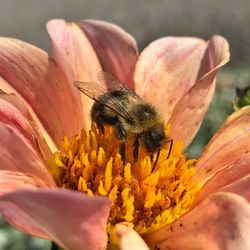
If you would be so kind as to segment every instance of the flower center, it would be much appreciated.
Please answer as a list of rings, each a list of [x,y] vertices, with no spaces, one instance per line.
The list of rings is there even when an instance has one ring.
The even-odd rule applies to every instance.
[[[126,142],[126,153],[127,163],[123,163],[119,152],[121,142],[115,135],[113,127],[105,127],[104,133],[100,133],[96,127],[92,124],[92,130],[88,132],[82,130],[81,135],[77,135],[70,139],[65,136],[63,142],[62,151],[55,152],[49,163],[52,172],[57,182],[61,187],[85,193],[90,196],[96,195],[107,196],[113,201],[107,228],[109,233],[114,225],[120,222],[129,222],[133,224],[135,230],[140,234],[147,233],[158,229],[174,221],[191,208],[196,194],[199,190],[198,184],[191,179],[195,173],[195,167],[196,160],[187,160],[186,155],[182,153],[182,142],[175,142],[171,151],[169,158],[167,159],[170,145],[166,144],[162,149],[155,168],[152,170],[155,161],[157,157],[155,153],[152,157],[143,146],[139,146],[139,152],[138,159],[134,161],[133,154],[133,140],[129,138]],[[165,131],[168,136],[168,126]]]

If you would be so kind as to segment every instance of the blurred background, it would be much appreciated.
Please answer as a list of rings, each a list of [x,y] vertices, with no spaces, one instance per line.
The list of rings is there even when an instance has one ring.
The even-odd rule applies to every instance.
[[[50,42],[45,27],[46,22],[53,18],[63,18],[69,21],[76,21],[82,19],[99,19],[109,21],[121,26],[136,38],[140,51],[150,42],[160,37],[167,36],[195,36],[207,39],[214,34],[220,34],[228,39],[231,50],[231,61],[219,72],[216,92],[213,101],[199,132],[188,150],[189,157],[197,157],[204,146],[218,128],[225,120],[228,115],[233,112],[232,103],[236,86],[241,87],[249,86],[250,76],[249,70],[250,64],[250,0],[244,0],[166,0],[145,0],[141,1],[123,0],[70,0],[0,0],[0,35],[22,39],[50,52]],[[45,250],[50,249],[50,242],[43,240],[29,237],[13,229],[0,220],[0,250],[19,250],[28,249]]]

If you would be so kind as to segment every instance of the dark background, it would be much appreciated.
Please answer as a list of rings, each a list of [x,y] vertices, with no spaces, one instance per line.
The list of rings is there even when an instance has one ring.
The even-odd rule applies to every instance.
[[[82,19],[99,19],[113,22],[121,26],[136,38],[140,51],[150,42],[160,37],[167,36],[196,36],[207,39],[214,34],[219,34],[227,38],[230,44],[231,52],[231,62],[220,71],[215,97],[199,132],[188,151],[190,156],[197,157],[206,143],[233,110],[231,103],[234,96],[234,86],[245,86],[249,85],[250,76],[249,72],[250,58],[250,0],[244,0],[155,0],[127,1],[114,0],[0,0],[0,35],[22,39],[50,52],[50,42],[45,27],[46,22],[53,18],[63,18],[69,21],[76,21]],[[0,249],[12,250],[33,249],[43,250],[49,248],[49,242],[28,237],[9,227],[4,222],[0,220]]]

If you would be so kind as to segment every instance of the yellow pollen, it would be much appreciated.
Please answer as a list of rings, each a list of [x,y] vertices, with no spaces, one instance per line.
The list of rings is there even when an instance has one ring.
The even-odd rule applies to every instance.
[[[80,135],[75,136],[70,139],[65,136],[62,145],[62,151],[56,152],[50,160],[49,165],[53,175],[59,186],[69,189],[76,190],[91,196],[95,195],[108,196],[112,201],[112,206],[108,222],[107,229],[110,236],[115,225],[120,222],[127,222],[131,223],[136,231],[140,234],[151,232],[171,223],[192,208],[193,202],[196,195],[200,188],[199,184],[193,181],[193,177],[196,171],[195,168],[196,160],[187,160],[186,155],[182,153],[182,142],[175,142],[168,160],[169,146],[167,143],[162,149],[154,171],[152,171],[156,157],[156,153],[151,157],[142,144],[139,148],[139,153],[137,161],[133,159],[133,142],[132,138],[126,141],[126,154],[127,162],[123,164],[120,153],[119,155],[121,142],[115,135],[113,127],[105,127],[104,133],[99,132],[93,123],[91,131],[85,132],[83,129]],[[167,137],[169,131],[169,126],[166,126],[165,132]]]

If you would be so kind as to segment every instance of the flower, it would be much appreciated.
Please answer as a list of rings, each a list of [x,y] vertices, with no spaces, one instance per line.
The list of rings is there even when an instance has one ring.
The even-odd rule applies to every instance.
[[[229,60],[228,44],[221,36],[213,36],[208,42],[195,38],[185,38],[169,37],[156,40],[143,50],[138,58],[135,40],[120,28],[112,24],[100,21],[86,20],[79,23],[66,23],[62,20],[51,20],[47,26],[53,45],[52,59],[44,51],[24,42],[8,38],[0,38],[0,83],[2,91],[0,101],[0,164],[0,209],[6,220],[21,231],[37,236],[52,240],[65,249],[106,249],[108,239],[106,228],[112,203],[107,197],[91,196],[91,189],[88,195],[70,190],[57,187],[54,170],[48,162],[54,160],[57,166],[64,163],[61,157],[56,158],[56,151],[61,148],[62,140],[65,150],[71,143],[65,138],[75,138],[75,134],[79,135],[82,128],[89,128],[90,122],[88,114],[93,101],[78,92],[72,84],[74,80],[91,81],[96,78],[97,72],[103,69],[112,73],[125,82],[141,96],[158,107],[166,123],[170,124],[170,136],[175,142],[182,141],[185,148],[189,144],[198,129],[211,100],[215,86],[215,77],[217,70]],[[174,222],[156,231],[146,233],[142,235],[145,243],[129,223],[118,223],[115,232],[122,249],[167,249],[246,249],[250,248],[248,237],[250,225],[249,186],[250,108],[246,107],[230,116],[208,144],[195,165],[196,173],[192,178],[194,182],[198,182],[201,188],[194,201],[194,206]],[[130,177],[129,166],[125,176]],[[81,189],[85,185],[82,178]],[[108,185],[104,182],[104,192]],[[111,176],[108,170],[106,176]]]

